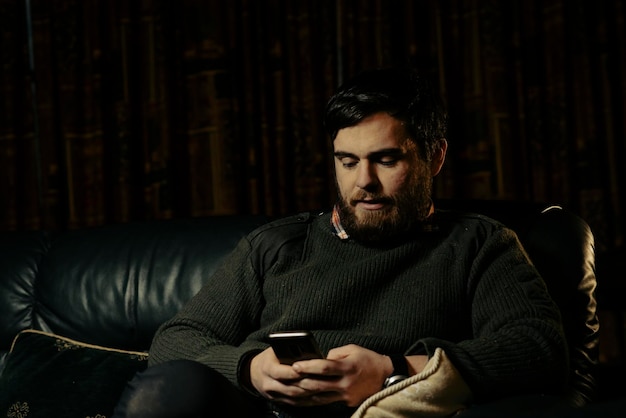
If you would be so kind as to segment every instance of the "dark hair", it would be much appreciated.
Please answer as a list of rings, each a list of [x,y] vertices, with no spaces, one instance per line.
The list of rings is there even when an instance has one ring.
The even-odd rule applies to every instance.
[[[385,112],[404,123],[411,138],[424,153],[424,158],[429,161],[440,142],[446,136],[447,114],[439,96],[434,92],[430,83],[413,68],[406,67],[367,70],[343,84],[327,102],[324,124],[327,133],[333,141],[339,130],[358,124],[364,119],[376,113]]]

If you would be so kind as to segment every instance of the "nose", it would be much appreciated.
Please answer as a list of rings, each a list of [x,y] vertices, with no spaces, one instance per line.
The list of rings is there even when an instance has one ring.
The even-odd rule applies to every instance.
[[[362,161],[358,166],[358,170],[356,184],[357,187],[364,190],[371,191],[376,188],[378,183],[378,179],[376,174],[374,165],[373,165],[366,161]]]

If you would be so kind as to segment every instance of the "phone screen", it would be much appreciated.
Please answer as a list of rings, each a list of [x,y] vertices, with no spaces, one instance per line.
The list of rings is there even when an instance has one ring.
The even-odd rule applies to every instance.
[[[290,365],[297,361],[324,358],[313,335],[307,331],[288,331],[273,333],[269,335],[271,345],[277,357],[281,363]]]

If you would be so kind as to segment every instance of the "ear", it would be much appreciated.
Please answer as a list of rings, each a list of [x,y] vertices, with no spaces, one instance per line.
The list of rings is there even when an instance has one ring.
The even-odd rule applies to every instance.
[[[447,142],[445,138],[440,138],[437,149],[434,153],[431,162],[431,174],[434,178],[440,171],[444,163],[447,150]]]

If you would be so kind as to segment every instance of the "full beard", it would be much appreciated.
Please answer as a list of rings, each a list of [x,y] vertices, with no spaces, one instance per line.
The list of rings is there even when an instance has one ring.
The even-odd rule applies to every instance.
[[[375,194],[362,191],[348,198],[340,196],[339,201],[340,217],[342,225],[350,237],[358,241],[366,243],[381,243],[402,237],[412,231],[426,219],[430,213],[431,204],[432,178],[428,176],[419,176],[403,190],[393,196]],[[385,202],[385,208],[373,211],[360,211],[360,217],[355,211],[355,202],[366,198]]]

